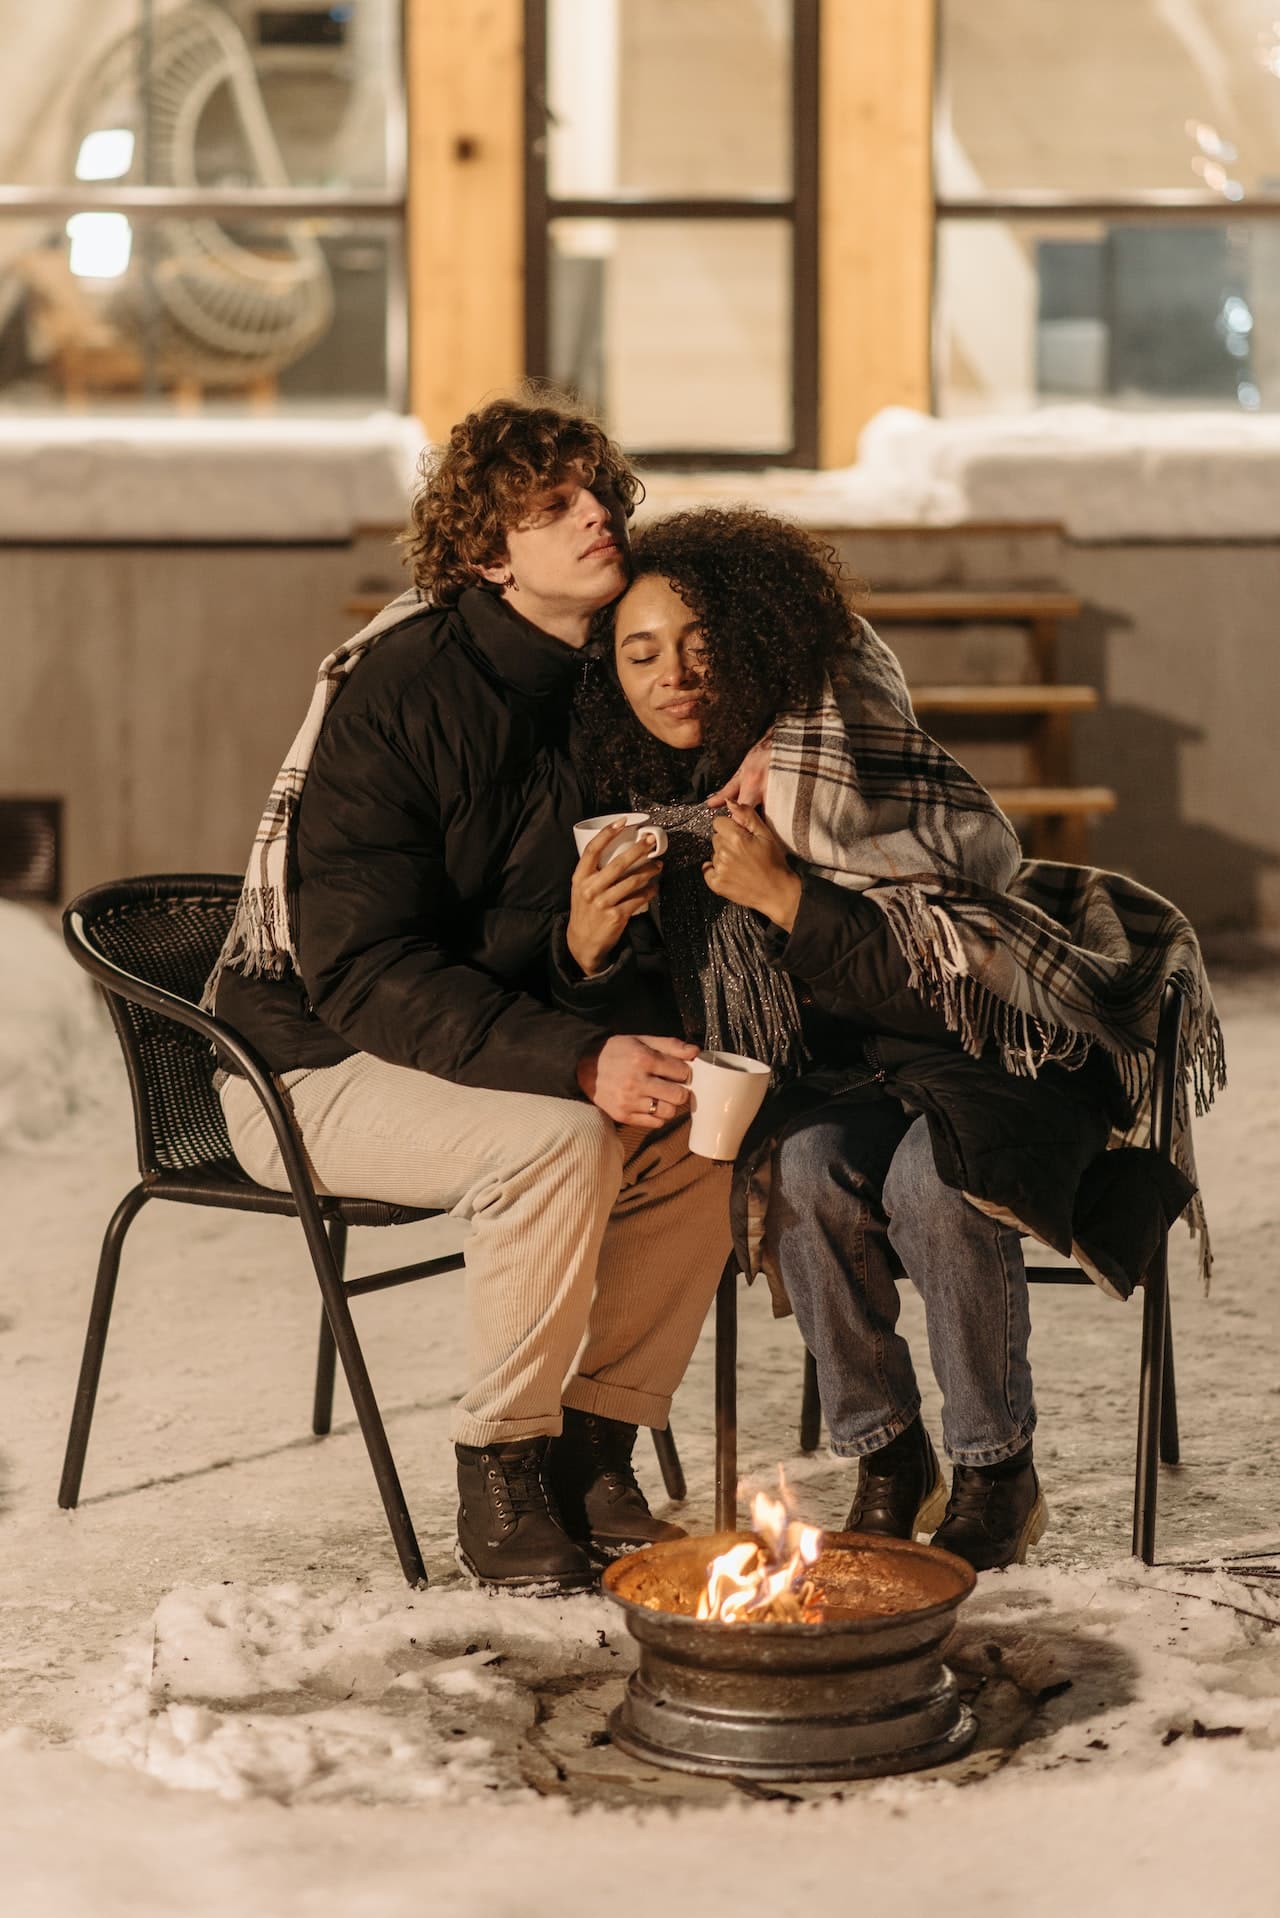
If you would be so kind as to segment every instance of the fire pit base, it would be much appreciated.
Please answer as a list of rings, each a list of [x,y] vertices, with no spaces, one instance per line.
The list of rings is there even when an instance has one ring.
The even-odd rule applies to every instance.
[[[739,1778],[759,1783],[821,1783],[873,1778],[928,1768],[962,1756],[972,1746],[976,1731],[975,1717],[965,1705],[958,1704],[955,1723],[947,1733],[908,1749],[898,1748],[858,1757],[851,1754],[823,1761],[801,1757],[786,1759],[779,1753],[770,1758],[700,1756],[652,1743],[637,1732],[631,1723],[630,1697],[611,1714],[608,1723],[614,1745],[631,1757],[667,1768],[704,1776]],[[856,1741],[863,1727],[849,1727],[850,1743]]]
[[[605,1591],[624,1608],[629,1630],[640,1647],[639,1664],[609,1722],[615,1745],[636,1758],[685,1772],[766,1782],[819,1782],[866,1778],[920,1769],[956,1759],[971,1746],[977,1726],[941,1656],[961,1600],[974,1588],[974,1573],[965,1563],[930,1546],[858,1534],[832,1534],[814,1571],[827,1599],[826,1615],[814,1622],[699,1622],[691,1613],[709,1561],[734,1543],[736,1535],[674,1541],[619,1559],[605,1575]]]

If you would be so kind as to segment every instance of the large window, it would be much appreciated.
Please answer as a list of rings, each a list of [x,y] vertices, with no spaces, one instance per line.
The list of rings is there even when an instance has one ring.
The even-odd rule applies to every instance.
[[[629,449],[663,460],[815,463],[817,414],[816,308],[817,5],[811,0],[530,0],[526,7],[528,118],[526,253],[526,360],[531,373],[548,375],[598,409]]]
[[[403,183],[404,159],[399,0],[267,0],[57,0],[57,4],[7,9],[0,77],[0,408],[219,408],[273,405],[328,411],[404,405]]]
[[[954,0],[939,0],[939,84],[935,155],[938,230],[935,374],[938,409],[945,413],[1012,409],[1064,398],[1136,406],[1211,405],[1248,411],[1280,406],[1280,22],[1276,0]]]

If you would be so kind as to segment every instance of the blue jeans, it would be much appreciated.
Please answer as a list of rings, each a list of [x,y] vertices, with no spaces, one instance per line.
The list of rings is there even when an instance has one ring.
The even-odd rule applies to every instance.
[[[995,1464],[1013,1455],[1029,1440],[1036,1420],[1028,1352],[1030,1325],[1028,1291],[1019,1233],[986,1217],[937,1176],[926,1121],[906,1114],[893,1099],[856,1093],[833,1099],[791,1126],[775,1150],[770,1222],[782,1276],[806,1344],[814,1356],[831,1449],[838,1456],[859,1457],[886,1445],[918,1415],[921,1401],[909,1349],[896,1328],[899,1309],[897,1278],[905,1271],[923,1297],[931,1362],[943,1396],[943,1438],[948,1457],[962,1465]]]

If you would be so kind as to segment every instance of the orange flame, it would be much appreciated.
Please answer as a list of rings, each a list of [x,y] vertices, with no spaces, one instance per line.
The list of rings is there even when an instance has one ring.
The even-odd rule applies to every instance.
[[[778,1622],[810,1622],[820,1614],[820,1597],[807,1574],[822,1551],[823,1534],[819,1528],[798,1522],[790,1490],[780,1466],[778,1496],[759,1491],[752,1499],[752,1528],[758,1542],[739,1543],[712,1561],[695,1615],[700,1620],[729,1623],[763,1619]]]

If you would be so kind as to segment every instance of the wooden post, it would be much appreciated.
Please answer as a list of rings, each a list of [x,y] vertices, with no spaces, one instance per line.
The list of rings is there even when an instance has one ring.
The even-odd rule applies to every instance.
[[[466,5],[442,5],[439,0],[406,0],[406,75],[409,119],[408,270],[410,321],[410,404],[434,439],[478,402],[516,383],[523,374],[523,12],[521,0],[467,0]]]
[[[854,461],[858,434],[872,414],[891,403],[928,410],[931,398],[932,182],[933,0],[826,0],[821,13],[820,294],[820,463],[827,467]]]

